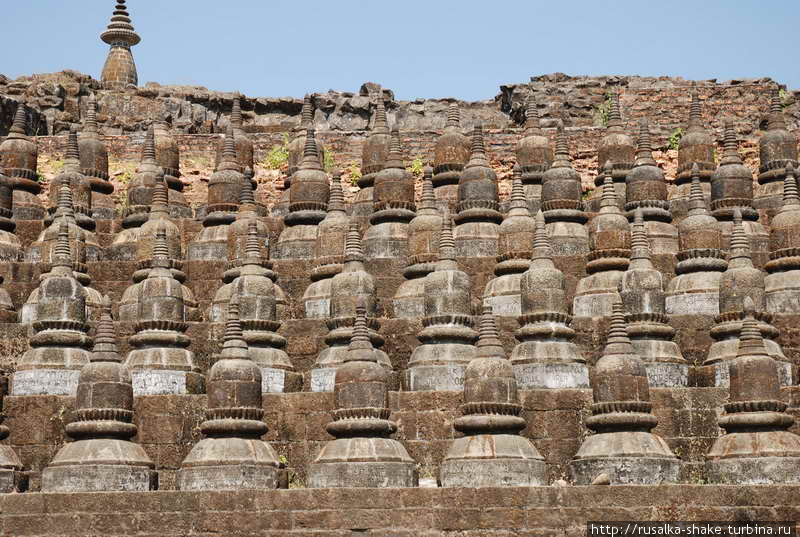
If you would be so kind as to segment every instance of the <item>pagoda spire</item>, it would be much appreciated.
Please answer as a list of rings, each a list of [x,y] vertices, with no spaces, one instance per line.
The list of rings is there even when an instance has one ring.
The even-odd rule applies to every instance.
[[[104,87],[115,90],[138,85],[138,76],[132,53],[130,49],[141,41],[140,36],[135,32],[126,4],[125,0],[117,0],[116,6],[106,31],[101,34],[101,40],[110,45],[110,50],[104,66],[101,78]]]

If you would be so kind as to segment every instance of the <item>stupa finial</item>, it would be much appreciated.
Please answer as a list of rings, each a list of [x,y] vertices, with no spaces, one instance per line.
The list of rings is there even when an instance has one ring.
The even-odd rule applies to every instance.
[[[505,359],[506,355],[500,339],[495,317],[493,313],[491,305],[484,305],[482,315],[479,327],[479,337],[476,344],[477,352],[476,358],[496,358]]]

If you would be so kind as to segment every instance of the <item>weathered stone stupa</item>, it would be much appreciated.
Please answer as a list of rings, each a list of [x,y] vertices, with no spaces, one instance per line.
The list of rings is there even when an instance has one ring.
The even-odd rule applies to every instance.
[[[53,251],[51,271],[44,276],[40,285],[35,292],[36,296],[35,321],[31,324],[34,332],[30,339],[30,349],[20,358],[12,383],[12,395],[75,395],[81,368],[89,362],[92,339],[88,336],[87,293],[83,286],[75,277],[69,237],[69,228],[65,222],[60,222],[57,243]]]
[[[589,386],[589,372],[584,359],[574,341],[576,333],[570,326],[572,317],[567,310],[567,306],[564,275],[554,264],[551,244],[546,229],[543,215],[540,210],[536,217],[536,230],[533,246],[532,260],[528,269],[521,277],[521,314],[519,318],[520,327],[515,335],[519,342],[512,351],[511,360],[518,385],[523,389],[556,388],[585,388]]]
[[[147,219],[152,201],[152,193],[156,182],[164,180],[164,170],[157,164],[155,148],[155,135],[152,126],[147,132],[143,146],[140,164],[127,186],[127,203],[122,224],[123,230],[118,233],[109,249],[109,257],[118,260],[132,260],[135,250],[135,244],[138,239],[139,228]]]
[[[17,454],[5,441],[0,447],[0,494],[7,494],[19,490],[22,479],[21,473],[23,466]],[[0,393],[0,441],[5,440],[9,437],[10,433],[9,427],[3,424],[6,416],[2,413],[3,405],[4,393]]]
[[[389,385],[388,372],[380,364],[383,354],[373,348],[367,325],[367,309],[361,301],[356,310],[355,323],[350,342],[344,362],[336,371],[334,393],[336,408],[333,414],[334,419],[325,427],[328,433],[334,436],[335,440],[327,442],[309,467],[309,486],[314,488],[366,487],[375,488],[415,487],[418,483],[416,464],[400,442],[389,437],[397,430],[397,425],[389,420],[390,412],[388,405]]]
[[[390,144],[390,133],[387,121],[383,91],[379,86],[377,96],[375,97],[376,105],[373,124],[371,132],[367,137],[362,148],[362,158],[361,167],[362,177],[358,179],[358,185],[360,189],[357,193],[353,202],[352,213],[353,217],[365,223],[373,211],[374,199],[373,187],[376,174],[382,170],[389,156]]]
[[[689,211],[691,183],[693,179],[693,169],[696,164],[698,169],[697,174],[699,178],[704,198],[704,203],[708,206],[710,195],[710,185],[711,177],[715,170],[715,164],[716,142],[707,130],[703,127],[701,105],[697,91],[692,91],[688,125],[680,139],[678,147],[678,167],[675,183],[676,187],[669,204],[673,219],[679,220],[686,216]]]
[[[767,132],[764,133],[759,142],[759,150],[760,164],[758,180],[758,187],[753,204],[756,209],[776,210],[780,208],[782,199],[781,188],[781,183],[787,172],[787,165],[798,168],[798,140],[796,136],[788,131],[778,88],[774,87],[771,94]]]
[[[424,278],[424,298],[425,314],[422,331],[416,336],[420,342],[411,355],[403,380],[405,389],[412,391],[441,390],[459,390],[463,388],[465,368],[475,356],[474,343],[478,335],[473,330],[470,277],[460,270],[455,260],[455,247],[449,215],[445,214],[439,240],[439,260],[435,270]]]
[[[555,157],[550,168],[543,175],[541,204],[553,248],[554,257],[581,256],[589,253],[589,236],[585,224],[588,218],[583,209],[580,175],[574,170],[569,153],[567,137],[562,127],[557,134]]]
[[[116,217],[115,203],[111,196],[114,192],[114,188],[110,181],[108,152],[101,138],[97,120],[97,104],[95,95],[91,94],[87,101],[83,128],[79,139],[80,171],[86,178],[90,186],[91,192],[91,217],[96,220],[110,220]]]
[[[327,318],[330,314],[330,299],[332,278],[343,269],[345,243],[350,221],[346,212],[341,181],[341,172],[337,171],[334,175],[330,189],[330,198],[325,219],[319,224],[315,249],[316,267],[311,271],[310,278],[312,283],[307,287],[302,299],[306,318]]]
[[[99,310],[102,299],[100,293],[91,287],[91,279],[88,273],[87,261],[98,261],[102,251],[95,238],[93,233],[83,230],[76,222],[72,201],[72,191],[66,183],[61,185],[58,206],[51,224],[40,233],[36,241],[31,244],[27,257],[30,261],[41,264],[41,269],[43,273],[49,272],[55,261],[55,252],[62,228],[66,227],[74,276],[82,285],[86,294],[88,312],[91,318],[96,317],[95,313]],[[21,322],[28,323],[37,320],[36,313],[40,287],[32,292],[22,309],[22,315]]]
[[[765,300],[765,273],[754,267],[751,256],[750,246],[743,223],[741,213],[737,207],[734,211],[734,224],[727,270],[721,275],[719,285],[719,302],[720,313],[715,319],[715,325],[708,334],[714,339],[703,365],[714,367],[714,385],[727,386],[729,382],[729,364],[737,357],[740,333],[745,315],[744,300],[749,298],[757,309],[754,314],[768,354],[776,361],[783,385],[791,384],[792,376],[792,367],[777,340],[779,332],[771,323],[771,314],[764,312]]]
[[[392,130],[389,154],[382,170],[375,175],[373,190],[374,211],[370,218],[370,225],[365,234],[363,242],[366,259],[405,259],[408,255],[408,234],[409,222],[414,218],[416,207],[415,202],[414,179],[404,166],[399,132],[396,128]]]
[[[245,256],[245,249],[250,236],[251,225],[255,225],[256,233],[258,240],[258,247],[260,254],[266,261],[269,256],[268,246],[269,238],[269,228],[258,216],[257,208],[252,183],[245,179],[241,185],[239,197],[239,206],[234,221],[229,226],[227,236],[227,255],[228,265],[223,275],[223,281],[230,282],[238,275],[239,263]]]
[[[663,171],[657,164],[653,157],[650,131],[648,121],[642,118],[639,125],[639,135],[634,166],[626,177],[626,202],[625,207],[629,220],[633,220],[633,211],[638,208],[642,209],[647,233],[651,243],[651,249],[653,256],[668,255],[673,256],[679,249],[678,236],[678,230],[672,223],[672,219],[667,198],[667,187]]]
[[[380,325],[377,319],[377,303],[375,279],[364,267],[365,258],[362,246],[358,221],[351,219],[345,245],[344,265],[341,272],[333,277],[331,285],[330,317],[326,321],[329,332],[324,341],[329,346],[320,352],[311,373],[310,385],[312,391],[333,391],[336,371],[345,361],[348,345],[352,336],[356,313],[356,306],[361,303],[366,309],[369,334],[373,347],[382,347],[385,339],[378,332]],[[380,357],[378,363],[388,371],[392,371],[392,363],[384,351],[374,350]]]
[[[234,298],[229,305],[222,351],[215,359],[208,376],[206,420],[201,424],[201,430],[205,437],[196,444],[184,460],[178,473],[178,487],[182,490],[220,490],[277,489],[279,461],[273,448],[260,438],[269,430],[263,420],[261,371],[249,357],[247,344],[244,339],[238,313],[238,303]]]
[[[156,182],[153,191],[153,203],[146,222],[138,229],[136,246],[137,269],[132,276],[133,284],[125,290],[119,303],[118,319],[125,322],[136,322],[139,314],[140,284],[146,279],[153,265],[155,245],[159,234],[163,234],[169,257],[169,269],[173,278],[181,284],[184,307],[187,321],[197,321],[200,317],[198,305],[191,290],[185,285],[187,274],[183,271],[181,234],[176,224],[170,219],[167,204],[168,196],[165,181],[161,180]]]
[[[306,141],[303,158],[297,172],[293,175],[290,191],[290,202],[289,213],[284,219],[284,228],[279,237],[276,250],[273,254],[276,259],[306,259],[314,257],[317,238],[318,225],[326,216],[330,191],[329,180],[320,163],[314,129],[309,127],[306,131]]]
[[[52,206],[47,209],[52,215],[45,220],[45,229],[31,246],[30,255],[32,260],[47,259],[47,245],[55,243],[59,221],[63,220],[67,222],[69,226],[80,226],[70,230],[70,235],[81,235],[85,244],[87,258],[94,261],[100,259],[102,252],[92,231],[96,225],[91,216],[91,206],[89,184],[79,170],[80,165],[77,155],[77,137],[73,132],[64,165],[64,171],[55,178],[51,185],[49,198]],[[55,228],[48,233],[48,228],[55,223]],[[61,192],[64,187],[67,192]]]
[[[540,210],[543,175],[550,167],[553,161],[553,152],[548,138],[541,128],[541,123],[537,109],[537,104],[532,92],[527,95],[525,106],[525,119],[523,135],[516,145],[515,152],[517,163],[520,167],[521,177],[524,187],[524,194],[533,215]]]
[[[314,104],[311,94],[306,94],[302,106],[300,124],[293,129],[293,137],[288,146],[288,169],[283,179],[283,190],[280,200],[272,207],[271,216],[282,218],[289,213],[291,179],[298,169],[303,158],[306,138],[308,128],[314,128]],[[317,150],[320,166],[324,164],[325,149],[322,143],[317,139]]]
[[[600,211],[589,222],[589,236],[591,249],[586,267],[587,276],[581,279],[577,285],[573,302],[573,315],[581,317],[604,317],[611,314],[611,306],[618,298],[618,286],[624,272],[629,267],[630,245],[631,240],[628,220],[619,209],[616,199],[616,191],[611,173],[611,165],[607,162],[605,170],[606,176],[604,185]],[[555,240],[551,235],[551,242]]]
[[[635,352],[628,336],[621,302],[616,301],[613,307],[606,345],[602,356],[596,364],[592,382],[594,402],[591,409],[593,415],[586,420],[586,426],[596,433],[586,438],[569,465],[572,479],[576,485],[589,485],[604,473],[609,483],[615,485],[673,483],[679,480],[680,463],[663,439],[650,431],[659,423],[657,418],[652,414],[647,373],[643,362]]]
[[[587,203],[587,210],[594,212],[599,211],[602,195],[606,163],[610,163],[616,194],[618,207],[623,211],[626,201],[626,177],[634,165],[636,150],[636,146],[632,138],[625,130],[621,114],[619,100],[619,91],[613,91],[610,95],[610,104],[606,129],[606,134],[602,139],[598,147],[598,163],[597,174],[595,178],[595,188]]]
[[[463,401],[461,415],[453,423],[453,428],[466,435],[453,441],[446,454],[441,469],[440,481],[443,487],[460,487],[537,486],[544,485],[547,481],[544,459],[529,439],[519,434],[528,425],[521,416],[522,408],[518,401],[517,386],[513,367],[506,357],[490,306],[484,306],[477,346],[477,356],[468,365],[465,374]]]
[[[483,304],[491,307],[495,315],[517,317],[521,314],[520,283],[522,273],[529,269],[532,246],[534,240],[535,222],[531,215],[521,178],[517,177],[513,181],[509,210],[500,226],[499,234],[497,263],[494,269],[495,278],[489,281],[484,289]]]
[[[193,211],[183,193],[184,185],[180,178],[180,148],[166,121],[158,119],[153,121],[154,141],[157,165],[162,168],[168,189],[168,204],[171,218],[193,218]]]
[[[769,234],[758,220],[759,214],[753,207],[753,173],[743,162],[738,150],[738,143],[732,121],[726,121],[724,129],[723,152],[720,164],[711,177],[711,204],[712,214],[718,221],[722,234],[723,249],[729,251],[732,234],[734,211],[739,210],[742,216],[742,224],[750,245],[753,261],[756,267],[762,268],[768,260],[769,252]]]
[[[229,227],[234,222],[239,205],[239,196],[245,179],[237,159],[234,130],[230,124],[226,132],[224,149],[221,161],[216,170],[209,179],[207,213],[203,221],[203,229],[192,241],[187,248],[187,260],[218,260],[227,258]]]
[[[230,297],[225,304],[227,307],[231,299],[239,301],[239,316],[243,331],[243,337],[248,346],[250,359],[260,368],[263,382],[262,392],[279,392],[298,391],[302,383],[301,375],[297,374],[285,350],[287,342],[285,338],[277,333],[281,325],[277,313],[277,287],[267,275],[262,254],[259,245],[260,241],[255,223],[251,222],[246,246],[241,261],[241,267],[237,276],[229,286]]]
[[[719,287],[720,275],[728,268],[724,253],[721,249],[721,233],[717,221],[706,209],[699,177],[692,178],[690,206],[687,217],[679,223],[680,247],[677,258],[678,262],[675,268],[676,275],[668,285],[665,302],[667,313],[671,315],[719,315]],[[699,168],[694,165],[693,170],[695,174],[699,173]]]
[[[455,235],[456,256],[461,257],[495,257],[497,253],[497,246],[499,234],[499,224],[503,218],[499,210],[497,179],[496,174],[491,167],[486,154],[482,126],[478,123],[473,130],[470,158],[461,174],[458,190],[458,212],[454,219],[456,224]]]
[[[194,362],[194,353],[188,349],[191,341],[184,333],[187,329],[187,310],[184,298],[184,287],[172,274],[170,257],[164,230],[158,232],[153,251],[153,256],[148,276],[138,285],[138,313],[134,329],[136,333],[128,339],[129,345],[133,348],[128,354],[126,364],[132,373],[134,393],[138,395],[153,395],[183,393],[202,393],[203,378]]]
[[[40,220],[44,218],[45,211],[38,196],[41,190],[37,175],[38,152],[38,145],[35,138],[28,135],[29,122],[25,107],[22,103],[18,103],[12,125],[7,136],[0,146],[0,168],[5,175],[13,179],[13,216],[15,220]]]
[[[138,75],[130,47],[137,45],[141,40],[140,36],[135,32],[127,9],[125,0],[117,0],[116,6],[107,29],[101,35],[101,40],[111,46],[102,72],[101,81],[106,89],[122,90],[130,86],[138,86]]]
[[[242,171],[248,168],[254,169],[254,149],[253,142],[247,134],[243,127],[243,120],[241,106],[241,97],[237,92],[232,101],[232,108],[229,122],[233,130],[235,145],[236,161]],[[215,162],[217,169],[221,163],[225,149],[225,139],[220,139],[217,144]]]
[[[107,295],[103,301],[103,311],[97,326],[94,347],[89,363],[82,368],[77,388],[76,407],[72,422],[66,426],[66,432],[74,441],[64,445],[42,472],[42,491],[47,492],[101,492],[146,491],[155,488],[156,475],[153,462],[141,446],[131,441],[138,431],[133,421],[133,388],[130,374],[117,350],[115,329],[111,315],[111,300]]]
[[[1,166],[0,169],[0,261],[10,262],[22,260],[23,252],[20,241],[15,234],[16,224],[13,219],[13,188],[14,180],[3,173]]]
[[[710,482],[741,485],[745,484],[800,483],[800,437],[788,430],[794,423],[793,417],[786,413],[787,404],[781,400],[778,364],[766,353],[758,323],[755,319],[752,300],[748,296],[745,300],[745,314],[736,359],[730,362],[730,391],[729,402],[724,405],[725,413],[719,420],[719,425],[726,431],[715,442],[708,454],[706,466]]]
[[[766,311],[773,313],[800,313],[800,286],[797,281],[800,276],[800,197],[797,184],[795,167],[790,161],[786,166],[783,185],[783,205],[770,222],[770,261],[764,266],[768,274],[765,279],[765,289]]]
[[[434,147],[433,173],[432,180],[437,207],[443,210],[456,211],[458,202],[458,186],[463,169],[470,156],[470,141],[461,131],[460,111],[458,103],[451,103],[448,107],[445,127],[443,133],[438,138]]]
[[[683,357],[679,347],[673,340],[676,331],[670,326],[665,307],[665,284],[663,274],[654,267],[651,260],[650,247],[644,223],[641,209],[636,209],[631,236],[631,257],[629,267],[622,276],[619,292],[626,316],[627,332],[635,351],[643,361],[648,375],[649,385],[653,387],[684,387],[688,385],[689,365]]]
[[[424,316],[424,278],[435,269],[438,258],[439,235],[442,225],[442,217],[436,206],[436,201],[432,182],[433,168],[425,167],[423,174],[423,180],[421,200],[414,218],[409,224],[408,236],[409,251],[408,264],[403,273],[405,280],[399,287],[393,299],[393,316],[397,318],[418,318]]]

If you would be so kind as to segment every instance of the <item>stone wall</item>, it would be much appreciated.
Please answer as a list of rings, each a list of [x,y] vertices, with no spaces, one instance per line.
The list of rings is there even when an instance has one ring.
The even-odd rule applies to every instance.
[[[560,122],[569,127],[602,126],[604,105],[609,91],[620,91],[623,116],[633,121],[646,116],[668,134],[685,122],[688,115],[689,91],[694,86],[714,119],[721,114],[754,120],[753,129],[762,123],[768,97],[767,90],[776,84],[769,78],[760,79],[687,81],[681,78],[625,76],[571,76],[556,73],[532,77],[529,83],[501,85],[495,98],[472,102],[459,101],[466,129],[481,120],[487,128],[502,129],[523,121],[523,103],[528,93],[533,90],[544,125],[553,127]],[[0,95],[24,104],[37,112],[36,132],[54,134],[68,131],[70,125],[79,123],[85,111],[87,97],[95,92],[99,106],[99,120],[106,135],[145,131],[155,117],[168,119],[179,132],[190,133],[225,132],[234,94],[193,86],[165,86],[152,82],[141,87],[120,92],[102,89],[99,81],[73,70],[57,73],[31,75],[12,80],[0,75]],[[366,83],[356,92],[330,90],[316,95],[315,127],[320,131],[364,131],[370,124],[370,95],[377,91],[376,84]],[[252,132],[279,132],[289,130],[299,122],[302,97],[260,97],[244,96],[242,104],[246,129]],[[411,101],[395,100],[392,90],[384,90],[389,123],[409,132],[441,129],[444,125],[446,108],[453,98],[418,99]],[[796,127],[800,120],[799,89],[784,92],[784,101],[791,126]],[[5,134],[10,124],[10,116],[0,108],[0,135]]]
[[[413,489],[287,490],[271,491],[5,495],[0,497],[0,534],[10,536],[86,537],[135,536],[143,537],[224,535],[228,536],[293,537],[500,537],[585,536],[587,521],[648,521],[671,520],[711,521],[800,521],[800,508],[796,505],[800,486],[659,486],[489,488],[479,489]]]

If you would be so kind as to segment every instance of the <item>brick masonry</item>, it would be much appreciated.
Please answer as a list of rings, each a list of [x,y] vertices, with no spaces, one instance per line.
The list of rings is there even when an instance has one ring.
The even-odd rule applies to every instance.
[[[714,521],[800,521],[800,509],[796,501],[800,490],[798,486],[620,486],[612,487],[557,487],[458,489],[405,489],[289,490],[269,491],[0,495],[0,534],[10,536],[108,537],[125,535],[142,537],[228,535],[238,537],[500,537],[584,536],[587,521],[667,520]]]

